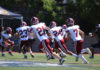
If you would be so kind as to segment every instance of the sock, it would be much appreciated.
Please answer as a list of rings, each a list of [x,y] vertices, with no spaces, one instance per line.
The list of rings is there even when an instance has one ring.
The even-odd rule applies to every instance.
[[[88,51],[86,49],[82,49],[81,53],[84,53]]]
[[[81,54],[79,54],[79,56],[84,62],[88,62],[87,61],[83,55]]]
[[[72,56],[77,57],[79,57],[77,55],[73,53]]]

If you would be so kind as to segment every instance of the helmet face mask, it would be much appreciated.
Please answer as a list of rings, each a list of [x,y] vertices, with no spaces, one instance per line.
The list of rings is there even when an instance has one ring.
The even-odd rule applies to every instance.
[[[33,17],[31,20],[31,24],[33,24],[34,25],[39,23],[39,19],[37,17]]]
[[[49,26],[51,28],[58,26],[57,25],[55,21],[52,21]]]

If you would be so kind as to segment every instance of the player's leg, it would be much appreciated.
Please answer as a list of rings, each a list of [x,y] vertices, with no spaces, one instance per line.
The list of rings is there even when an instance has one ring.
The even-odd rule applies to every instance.
[[[27,59],[27,57],[26,52],[30,49],[29,46],[29,41],[27,39],[25,42],[24,40],[24,44],[23,51],[24,49],[23,55],[24,53],[24,58]]]
[[[85,58],[81,53],[81,51],[83,47],[82,44],[83,46],[83,41],[77,41],[76,50],[78,57],[81,58],[84,62],[84,64],[87,64],[88,62]]]
[[[27,54],[26,56],[27,49],[25,45],[24,44],[23,49],[24,59],[27,59]]]
[[[58,40],[58,43],[63,52],[67,54],[67,53],[72,56],[77,57],[77,55],[68,50],[68,49],[65,44],[64,40],[60,40],[59,42]]]
[[[58,64],[64,64],[62,63],[66,60],[62,60],[64,59],[54,53],[53,52],[53,51],[50,46],[50,42],[48,38],[47,40],[42,41],[43,46],[44,48],[49,54],[50,55],[55,57],[58,58],[60,63]]]
[[[33,51],[32,50],[33,44],[35,41],[35,39],[31,39],[27,40],[29,41],[29,51],[32,58],[34,58]]]
[[[60,47],[57,41],[55,39],[55,45],[53,49],[55,52],[59,54],[59,56],[63,58],[66,57],[66,53],[64,52],[63,51]]]
[[[2,55],[3,56],[5,56],[5,52],[6,48],[5,46],[1,46],[2,48],[1,47]]]
[[[25,59],[27,59],[26,51],[25,44],[28,42],[24,41],[20,41],[19,52],[20,50],[23,54]]]
[[[1,49],[2,53],[2,56],[5,56],[5,52],[8,45],[9,44],[5,41],[6,42],[2,42],[2,51]]]
[[[42,42],[40,42],[39,47],[39,48],[42,52],[46,54],[47,60],[50,60],[51,58],[44,48],[43,47]]]
[[[8,41],[9,45],[8,47],[9,51],[8,53],[12,56],[13,56],[12,51],[12,50],[14,46],[14,42],[12,41]]]
[[[82,55],[84,53],[88,53],[90,57],[92,54],[92,53],[89,48],[84,48],[86,49],[82,49],[81,51]]]

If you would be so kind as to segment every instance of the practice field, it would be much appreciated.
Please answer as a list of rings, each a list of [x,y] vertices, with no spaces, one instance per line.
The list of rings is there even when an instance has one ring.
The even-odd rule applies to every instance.
[[[14,56],[10,56],[7,52],[6,55],[7,56],[3,57],[1,56],[1,52],[0,55],[0,70],[100,70],[100,55],[98,54],[96,54],[94,59],[89,59],[89,55],[85,54],[84,55],[89,62],[89,64],[82,64],[82,60],[80,58],[78,62],[76,62],[74,57],[67,55],[68,56],[64,59],[66,60],[63,65],[59,65],[58,63],[59,63],[58,59],[51,60],[47,61],[45,55],[46,54],[40,53],[34,53],[34,56],[36,57],[32,58],[31,57],[28,53],[28,59],[24,59],[23,56],[23,54],[15,53],[14,52]]]

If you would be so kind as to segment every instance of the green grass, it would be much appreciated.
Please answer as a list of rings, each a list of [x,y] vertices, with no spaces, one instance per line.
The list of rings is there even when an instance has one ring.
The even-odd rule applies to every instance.
[[[61,67],[63,66],[57,67],[51,66],[47,67],[46,65],[46,67],[38,66],[22,67],[12,67],[14,66],[4,67],[0,66],[0,70],[100,70],[100,55],[95,55],[95,58],[93,59],[89,59],[89,55],[85,55],[84,53],[85,58],[89,61],[90,64],[82,64],[82,60],[80,58],[78,62],[75,62],[75,58],[71,56],[67,55],[68,56],[64,59],[66,60],[64,64],[69,65],[66,67]],[[24,59],[23,56],[23,54],[15,53],[14,52],[14,56],[10,56],[7,52],[6,55],[7,56],[3,57],[1,56],[1,52],[0,55],[0,62],[2,60],[6,60],[21,61],[36,61],[50,63],[59,63],[58,59],[52,60],[47,61],[45,55],[46,54],[41,54],[37,53],[39,54],[35,53],[34,56],[35,54],[35,58],[31,58],[31,57],[28,53],[28,59]]]

